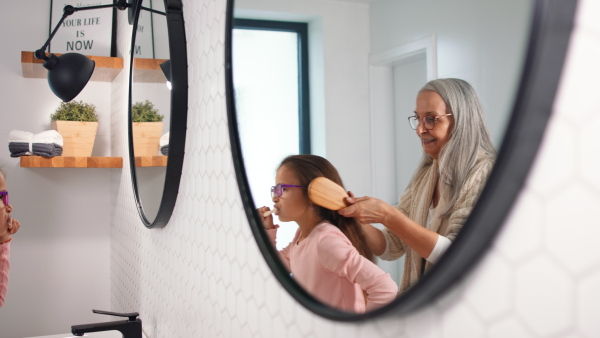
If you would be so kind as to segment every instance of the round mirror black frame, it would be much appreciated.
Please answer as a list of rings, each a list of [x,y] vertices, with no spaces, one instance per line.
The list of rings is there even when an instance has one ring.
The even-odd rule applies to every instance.
[[[134,55],[131,53],[129,81],[128,135],[130,166],[131,176],[137,209],[142,221],[147,228],[162,228],[167,224],[172,214],[177,199],[182,171],[185,148],[185,141],[187,125],[188,91],[187,52],[182,0],[164,0],[168,32],[170,53],[171,81],[172,86],[171,97],[169,148],[163,192],[158,212],[154,220],[150,220],[145,216],[138,191],[138,186],[133,145],[132,114],[132,92]],[[134,1],[136,5],[131,44],[131,51],[134,51],[136,33],[140,10],[142,10],[142,0]]]
[[[363,314],[343,312],[322,304],[305,291],[293,280],[280,260],[265,231],[253,201],[246,175],[238,131],[233,83],[232,54],[233,0],[228,0],[227,6],[225,54],[226,78],[226,94],[232,155],[241,197],[250,226],[262,254],[281,285],[302,305],[313,312],[328,319],[343,321],[360,321],[384,315],[394,315],[406,313],[430,303],[466,275],[485,254],[508,214],[527,176],[543,137],[544,131],[551,113],[563,66],[575,17],[577,1],[536,0],[526,57],[513,109],[497,159],[496,164],[480,197],[468,220],[452,245],[434,268],[413,287],[385,307]]]

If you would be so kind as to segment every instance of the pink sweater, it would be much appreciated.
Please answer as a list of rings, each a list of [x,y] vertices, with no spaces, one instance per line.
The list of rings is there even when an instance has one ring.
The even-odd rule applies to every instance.
[[[2,307],[4,303],[7,291],[8,285],[8,276],[10,264],[9,262],[10,248],[10,243],[0,244],[0,307]]]
[[[279,252],[280,257],[296,281],[317,299],[325,304],[347,312],[361,313],[378,308],[393,301],[397,295],[398,287],[388,274],[366,258],[361,256],[345,235],[336,227],[330,223],[324,222],[315,227],[305,239],[298,243],[301,232],[299,228],[291,244]],[[274,245],[277,229],[267,231]],[[367,294],[366,306],[363,291]]]

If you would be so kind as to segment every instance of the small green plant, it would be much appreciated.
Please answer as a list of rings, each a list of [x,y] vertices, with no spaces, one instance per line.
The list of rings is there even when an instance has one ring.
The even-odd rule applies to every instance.
[[[96,113],[96,108],[93,104],[84,103],[81,101],[73,101],[69,102],[61,102],[60,106],[56,110],[53,114],[50,115],[51,121],[75,121],[94,122],[98,122],[98,117]]]
[[[153,103],[147,100],[144,102],[136,102],[132,107],[132,122],[161,122],[165,116],[158,114],[158,109],[155,108]]]

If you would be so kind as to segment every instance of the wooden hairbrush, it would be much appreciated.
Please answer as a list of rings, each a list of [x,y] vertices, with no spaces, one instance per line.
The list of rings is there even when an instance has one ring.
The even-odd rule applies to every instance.
[[[318,205],[331,210],[339,210],[348,206],[348,205],[344,199],[349,196],[343,187],[332,181],[324,177],[317,177],[308,185],[308,196],[312,202]]]

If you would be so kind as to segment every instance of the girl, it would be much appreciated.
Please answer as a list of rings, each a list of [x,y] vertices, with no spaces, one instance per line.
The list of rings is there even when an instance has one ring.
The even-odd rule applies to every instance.
[[[342,217],[336,212],[313,204],[308,198],[307,187],[314,178],[325,177],[343,186],[340,176],[332,164],[322,157],[311,155],[294,155],[283,159],[276,173],[276,186],[272,187],[273,210],[282,222],[293,221],[298,224],[299,228],[292,242],[285,248],[279,252],[280,257],[297,282],[321,302],[344,311],[362,313],[382,306],[392,301],[397,294],[398,289],[391,277],[372,262],[373,256],[364,239],[361,226],[355,219]],[[278,226],[273,224],[273,219],[269,207],[263,207],[258,210],[263,217],[263,223],[274,245]]]
[[[3,305],[7,291],[8,284],[9,260],[11,235],[16,233],[20,227],[20,223],[16,220],[12,219],[10,215],[12,208],[8,203],[8,193],[6,189],[5,177],[4,173],[0,168],[0,308]]]

